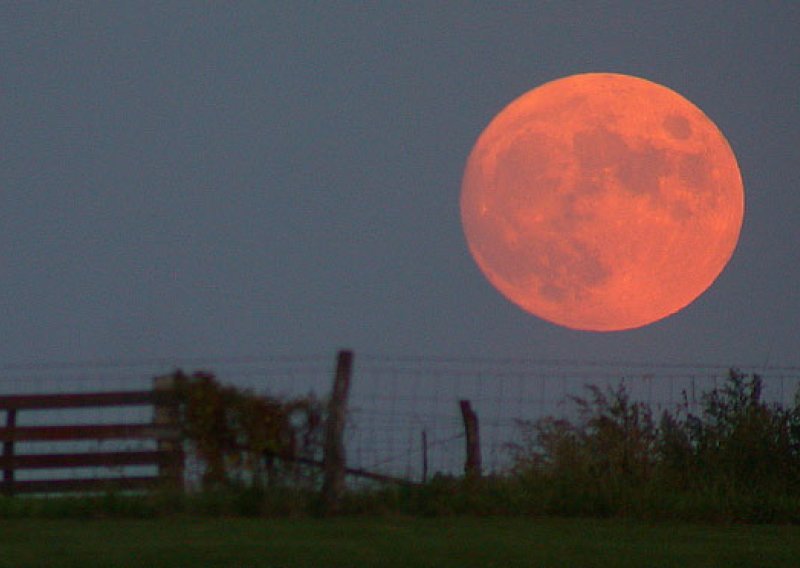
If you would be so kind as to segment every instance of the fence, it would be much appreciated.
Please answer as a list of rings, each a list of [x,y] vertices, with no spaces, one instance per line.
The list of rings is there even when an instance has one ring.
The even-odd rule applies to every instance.
[[[367,469],[418,481],[436,473],[459,475],[464,473],[467,443],[463,414],[458,401],[468,400],[479,420],[482,467],[484,473],[503,473],[512,463],[511,445],[521,439],[520,421],[532,421],[547,415],[574,419],[577,409],[568,398],[587,394],[586,386],[617,386],[622,380],[632,400],[647,403],[658,419],[662,411],[684,406],[689,412],[700,413],[704,394],[723,385],[731,366],[703,364],[652,364],[648,363],[515,359],[386,357],[361,356],[355,369],[350,408],[351,427],[347,434],[349,459]],[[741,372],[760,374],[763,379],[763,400],[792,406],[800,385],[800,368],[738,365]]]
[[[730,367],[726,365],[688,364],[646,364],[626,362],[415,357],[390,357],[359,355],[351,361],[352,379],[346,397],[346,419],[341,432],[341,448],[345,450],[346,485],[402,480],[412,483],[425,481],[435,474],[462,475],[469,460],[473,472],[502,473],[511,463],[510,445],[520,438],[519,422],[549,415],[569,417],[574,410],[566,397],[583,394],[585,385],[614,385],[623,379],[632,399],[648,403],[656,413],[687,403],[689,410],[698,411],[703,393],[722,385]],[[331,391],[332,367],[330,357],[286,357],[191,360],[171,362],[129,363],[0,369],[0,393],[21,394],[142,390],[150,387],[150,377],[161,375],[170,367],[210,370],[224,383],[279,397],[293,397],[313,393],[324,399]],[[743,373],[759,373],[764,379],[764,400],[792,405],[800,383],[800,367],[758,367],[738,365]],[[44,421],[88,420],[100,424],[100,409],[83,408],[70,416],[53,416],[51,411],[29,418],[28,427]],[[155,417],[128,407],[117,407],[105,419],[114,422],[151,422]],[[190,451],[186,453],[184,477],[190,489],[203,466]],[[322,469],[324,458],[306,456],[309,466]],[[36,471],[21,471],[19,482],[31,481]],[[146,447],[125,448],[154,451],[158,442],[150,439]],[[52,453],[46,446],[36,451]]]
[[[141,489],[167,484],[180,487],[183,479],[183,454],[180,439],[181,433],[176,423],[175,405],[168,382],[157,379],[152,391],[137,391],[94,393],[21,395],[0,396],[0,409],[6,412],[5,427],[0,428],[0,440],[3,444],[0,468],[3,472],[2,492],[6,495],[71,491],[98,491]],[[39,426],[17,426],[17,414],[46,410],[130,406],[146,405],[154,407],[154,419],[151,423],[71,424]],[[14,449],[19,442],[69,442],[86,440],[154,440],[157,448],[146,450],[126,449],[114,451],[94,451],[47,453],[20,453]],[[91,477],[27,480],[15,480],[18,471],[87,468],[119,468],[151,465],[158,467],[156,474],[140,476]]]
[[[140,490],[166,486],[184,489],[185,451],[187,441],[181,428],[179,399],[175,390],[175,374],[156,377],[151,391],[121,391],[68,393],[20,394],[0,396],[0,411],[5,412],[5,427],[0,427],[2,484],[0,490],[8,496],[25,493],[58,493],[72,491]],[[338,355],[332,395],[328,407],[323,461],[310,456],[287,455],[266,451],[263,458],[271,460],[276,459],[324,469],[323,497],[330,511],[334,509],[345,486],[345,475],[382,482],[406,483],[406,480],[347,466],[343,437],[346,420],[346,407],[352,367],[352,352],[342,351]],[[18,425],[17,418],[22,411],[29,413],[94,408],[131,407],[152,406],[152,421],[136,423],[62,423],[55,425]],[[145,449],[118,447],[111,451],[64,451],[46,453],[17,450],[20,443],[56,443],[86,441],[123,443],[134,440],[155,441],[155,448]],[[102,469],[104,475],[17,480],[17,473],[29,470],[81,470],[85,472],[88,468]],[[132,466],[156,466],[156,473],[132,476],[123,473]],[[108,475],[114,470],[123,475]]]

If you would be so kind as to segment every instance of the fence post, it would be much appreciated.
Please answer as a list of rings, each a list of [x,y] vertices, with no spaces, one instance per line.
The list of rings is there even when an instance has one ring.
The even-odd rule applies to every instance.
[[[338,352],[336,371],[331,396],[328,407],[324,453],[324,478],[322,490],[323,503],[327,513],[334,513],[338,508],[340,499],[345,487],[345,477],[346,459],[343,438],[347,409],[347,400],[350,384],[353,359],[353,351],[343,350]]]
[[[14,495],[14,466],[13,462],[14,454],[14,442],[12,438],[3,443],[3,458],[7,460],[6,465],[3,471],[3,493],[9,496]],[[6,429],[12,436],[16,425],[16,409],[6,409]]]
[[[179,404],[175,394],[175,377],[171,375],[155,377],[153,383],[153,389],[156,395],[154,406],[154,426],[158,429],[164,430],[166,437],[158,436],[157,441],[157,448],[159,452],[163,452],[168,455],[166,462],[159,463],[159,476],[163,482],[171,488],[183,490],[184,466],[184,457],[181,437],[174,436],[179,430]]]
[[[422,453],[422,480],[423,484],[427,482],[428,474],[428,447],[427,432],[424,428],[421,435]]]
[[[477,415],[474,411],[469,400],[460,400],[460,407],[464,424],[466,441],[466,449],[465,472],[467,478],[476,478],[481,476],[481,456],[478,419]]]

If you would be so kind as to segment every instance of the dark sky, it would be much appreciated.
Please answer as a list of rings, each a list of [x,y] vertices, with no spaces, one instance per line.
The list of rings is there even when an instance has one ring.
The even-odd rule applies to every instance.
[[[800,321],[800,138],[800,4],[793,2],[524,2],[495,7],[491,2],[359,3],[290,2],[212,3],[194,2],[4,2],[0,17],[0,299],[0,365],[70,361],[330,353],[342,345],[370,354],[551,358],[798,365]],[[566,330],[522,312],[491,288],[468,254],[459,219],[460,184],[466,158],[479,133],[504,105],[533,87],[562,76],[596,70],[632,74],[669,86],[697,104],[725,133],[739,160],[746,191],[745,220],[738,248],[726,270],[708,292],[679,314],[639,330],[604,334]]]

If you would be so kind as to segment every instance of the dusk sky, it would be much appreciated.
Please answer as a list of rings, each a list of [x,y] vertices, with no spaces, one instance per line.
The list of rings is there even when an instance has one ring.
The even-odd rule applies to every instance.
[[[4,2],[0,17],[0,302],[0,366],[62,362],[326,354],[344,346],[368,354],[800,366],[800,72],[800,2],[523,2],[333,3],[295,2]],[[556,78],[590,71],[635,75],[670,87],[700,107],[725,134],[738,159],[745,187],[745,216],[738,248],[716,283],[692,305],[667,319],[633,331],[595,333],[561,328],[519,310],[488,283],[469,254],[460,220],[459,197],[466,159],[479,134],[503,107],[526,91]]]

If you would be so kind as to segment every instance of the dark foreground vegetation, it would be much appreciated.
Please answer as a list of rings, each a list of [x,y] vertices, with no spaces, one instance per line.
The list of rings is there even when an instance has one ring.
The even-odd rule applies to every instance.
[[[508,486],[513,500],[520,500],[535,511],[548,514],[633,517],[651,519],[678,519],[712,521],[774,522],[800,523],[800,392],[788,408],[762,401],[762,380],[758,375],[746,376],[732,369],[724,386],[702,395],[699,412],[691,413],[685,394],[683,406],[656,416],[645,403],[631,401],[623,383],[611,390],[588,387],[588,396],[571,398],[579,413],[575,421],[547,418],[531,423],[522,423],[523,443],[514,447],[515,466],[511,475],[499,484]]]
[[[339,515],[492,516],[499,515],[614,518],[713,523],[800,523],[800,404],[786,408],[761,400],[762,379],[732,371],[723,386],[703,395],[701,407],[693,413],[687,404],[656,416],[646,404],[632,401],[623,384],[604,390],[589,386],[585,395],[571,398],[577,417],[571,420],[549,417],[533,422],[520,422],[521,441],[510,448],[513,466],[504,474],[480,478],[438,476],[424,485],[374,487],[346,493],[339,509]],[[165,490],[142,495],[111,494],[91,497],[0,498],[0,518],[142,518],[194,516],[241,517],[311,517],[324,514],[313,467],[305,477],[296,469],[239,459],[231,469],[224,445],[214,439],[215,431],[235,440],[231,432],[216,427],[212,418],[220,413],[199,412],[218,394],[205,380],[199,403],[192,407],[195,438],[211,463],[201,491],[185,494]],[[268,425],[281,434],[284,421],[280,412],[264,413],[264,409],[222,392],[238,405],[240,416],[273,416]],[[306,442],[315,443],[313,426],[321,422],[315,405],[295,403],[305,416]],[[259,436],[259,450],[269,449],[269,430]],[[263,432],[249,425],[250,432]]]
[[[354,567],[399,568],[530,567],[667,567],[765,567],[796,566],[800,551],[800,526],[728,526],[662,523],[655,525],[618,520],[608,520],[451,517],[426,519],[391,516],[326,519],[301,518],[261,519],[190,517],[173,517],[156,521],[124,519],[0,521],[0,568],[90,568],[231,567],[235,566],[283,568]]]

